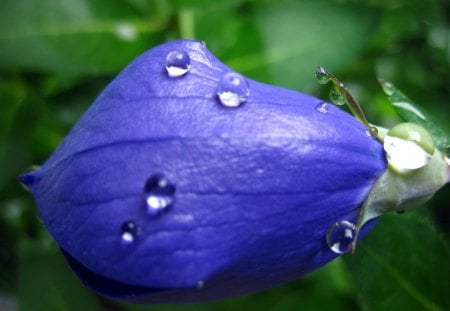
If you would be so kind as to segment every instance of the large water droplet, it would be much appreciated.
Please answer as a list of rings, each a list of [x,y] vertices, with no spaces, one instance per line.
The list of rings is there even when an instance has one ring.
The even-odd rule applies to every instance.
[[[121,241],[125,244],[130,244],[134,242],[137,234],[138,232],[138,228],[134,221],[127,221],[122,224],[121,229]]]
[[[389,165],[391,168],[400,173],[408,173],[412,170],[418,169],[428,164],[434,154],[435,148],[433,140],[431,136],[427,130],[421,126],[413,123],[400,123],[389,130],[384,138],[383,147],[386,152]]]
[[[355,225],[353,223],[346,221],[341,221],[332,225],[328,230],[326,236],[326,240],[329,247],[332,251],[338,254],[346,253],[352,250],[352,246],[356,233]]]
[[[219,82],[217,90],[217,94],[222,105],[229,107],[238,107],[246,102],[250,92],[248,83],[246,79],[240,74],[233,72],[228,73],[224,74]]]
[[[330,81],[330,77],[326,71],[322,67],[318,67],[315,72],[316,78],[319,84],[325,84],[329,82]]]
[[[166,57],[166,69],[170,77],[178,77],[182,76],[188,72],[191,66],[191,61],[189,56],[185,51],[181,50],[175,50],[170,52],[169,52]]]
[[[329,106],[327,103],[323,102],[319,103],[316,107],[316,110],[321,113],[325,113],[324,114],[328,112]]]
[[[146,197],[146,203],[147,211],[149,215],[156,215],[160,213],[172,205],[174,201],[175,191],[176,189],[174,185],[170,184],[168,180],[164,176],[160,175],[154,175],[149,178],[146,183],[144,189]]]
[[[330,97],[331,102],[337,105],[344,105],[345,103],[345,99],[343,94],[335,87],[333,87],[330,91],[329,97]]]

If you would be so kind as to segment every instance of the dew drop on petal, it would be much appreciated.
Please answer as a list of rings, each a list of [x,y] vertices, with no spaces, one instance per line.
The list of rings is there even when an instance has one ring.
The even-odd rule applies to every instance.
[[[160,175],[153,175],[146,181],[144,189],[145,193],[145,198],[147,213],[150,215],[157,215],[172,205],[174,201],[175,195],[175,186],[168,181],[164,176]]]
[[[228,73],[224,74],[219,82],[217,90],[217,95],[222,105],[228,107],[238,107],[247,101],[250,92],[248,83],[246,79],[240,74],[233,72]]]
[[[342,93],[335,87],[333,87],[330,91],[329,97],[330,97],[331,102],[335,104],[336,105],[344,105],[345,103],[345,99]]]
[[[170,77],[180,77],[187,73],[191,66],[191,61],[189,55],[185,51],[181,50],[173,50],[167,54],[166,59],[166,69]]]
[[[326,236],[326,240],[329,247],[333,252],[337,254],[341,254],[346,253],[352,250],[352,244],[354,240],[356,233],[356,229],[354,224],[350,222],[346,221],[339,221],[332,225],[328,230]]]
[[[134,221],[127,221],[122,224],[121,229],[121,239],[122,243],[126,244],[130,244],[133,243],[136,237],[138,230],[138,228]]]
[[[319,112],[324,114],[328,112],[329,106],[327,103],[323,102],[319,103],[316,107],[316,110]]]

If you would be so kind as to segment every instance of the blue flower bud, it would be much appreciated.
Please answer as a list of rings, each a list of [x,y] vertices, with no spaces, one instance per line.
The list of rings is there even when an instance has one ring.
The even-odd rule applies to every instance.
[[[47,162],[37,170],[21,177],[34,196],[41,219],[62,250],[71,266],[85,284],[101,294],[114,298],[138,302],[180,302],[214,300],[259,291],[302,276],[339,256],[327,243],[327,231],[342,222],[349,226],[357,220],[360,207],[375,182],[387,167],[382,145],[367,133],[366,127],[339,108],[307,95],[254,81],[234,72],[219,61],[199,42],[180,40],[158,46],[138,57],[111,82],[82,117]],[[342,229],[328,236],[334,239]]]

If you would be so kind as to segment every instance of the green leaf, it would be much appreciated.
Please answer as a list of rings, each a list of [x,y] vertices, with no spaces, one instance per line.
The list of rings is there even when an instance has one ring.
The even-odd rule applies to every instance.
[[[309,90],[316,87],[314,76],[316,65],[322,65],[334,72],[357,55],[367,44],[376,27],[377,11],[360,5],[342,4],[326,1],[303,1],[299,2],[281,1],[278,2],[269,2],[253,7],[249,14],[243,16],[235,15],[230,18],[218,16],[214,25],[218,32],[211,32],[211,22],[209,28],[204,24],[211,16],[220,15],[212,10],[206,14],[197,16],[197,34],[201,34],[202,38],[215,53],[219,55],[223,53],[225,62],[234,69],[240,71],[253,78],[295,89]]]
[[[97,305],[93,295],[85,288],[80,283],[65,262],[60,253],[53,245],[50,246],[46,243],[34,241],[25,241],[21,246],[19,252],[18,300],[21,311],[47,311],[51,310],[66,311],[96,311],[101,310]]]
[[[399,90],[396,87],[393,83],[380,79],[380,83],[389,101],[392,105],[394,109],[403,120],[421,125],[429,131],[437,148],[442,151],[448,147],[448,137],[444,130],[431,115],[422,107],[411,100]]]
[[[37,3],[31,0],[1,0],[0,6],[0,67],[9,68],[19,67],[28,70],[49,71],[61,74],[92,74],[117,72],[140,53],[152,45],[151,34],[164,28],[164,20],[154,17],[150,19],[137,14],[133,8],[121,1],[95,0],[43,0]]]
[[[450,273],[450,251],[448,246],[431,224],[413,213],[409,215],[397,215],[389,214],[384,216],[372,232],[357,246],[356,253],[345,256],[345,260],[351,271],[355,284],[359,290],[360,301],[365,310],[450,310],[450,288],[448,280]]]

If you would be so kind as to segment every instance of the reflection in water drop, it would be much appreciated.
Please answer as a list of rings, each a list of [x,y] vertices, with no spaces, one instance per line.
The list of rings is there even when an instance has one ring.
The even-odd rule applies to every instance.
[[[166,178],[162,175],[152,175],[146,182],[144,189],[145,193],[145,197],[147,212],[150,215],[156,215],[160,213],[172,205],[174,201],[175,191],[176,189],[174,185],[170,184]]]
[[[134,242],[135,239],[138,231],[138,228],[134,221],[127,221],[122,224],[121,229],[121,237],[122,243],[126,244],[130,244]]]
[[[342,254],[348,252],[352,250],[352,244],[354,240],[356,232],[354,224],[350,222],[346,221],[340,221],[330,226],[326,235],[326,240],[329,247],[332,251],[338,254]]]
[[[325,68],[319,67],[318,67],[315,72],[316,78],[319,84],[325,84],[329,82],[330,81],[330,77],[324,69]]]
[[[321,102],[323,103],[319,103],[316,107],[316,110],[319,112],[324,114],[328,112],[329,106],[327,103]]]
[[[344,105],[345,103],[345,98],[343,94],[335,87],[333,87],[330,91],[330,95],[329,95],[331,102],[335,104],[336,105]]]
[[[191,65],[191,61],[189,55],[185,51],[181,50],[173,50],[167,54],[166,59],[166,69],[169,77],[180,77],[186,74],[190,69]]]
[[[228,73],[224,74],[219,82],[217,90],[217,94],[222,105],[228,107],[238,107],[246,102],[250,92],[248,83],[246,79],[241,75],[237,73],[233,72]]]

